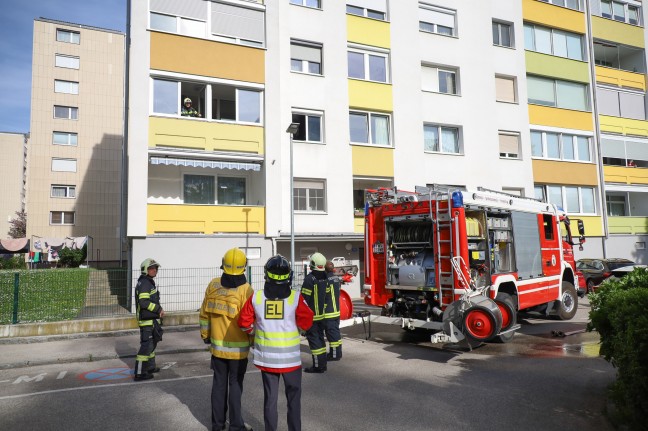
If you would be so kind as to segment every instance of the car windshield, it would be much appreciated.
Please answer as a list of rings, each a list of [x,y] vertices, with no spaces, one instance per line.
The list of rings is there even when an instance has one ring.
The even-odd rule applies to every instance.
[[[595,271],[596,267],[591,264],[587,262],[584,262],[580,261],[582,262],[577,262],[577,269],[588,269],[592,270],[593,268]]]

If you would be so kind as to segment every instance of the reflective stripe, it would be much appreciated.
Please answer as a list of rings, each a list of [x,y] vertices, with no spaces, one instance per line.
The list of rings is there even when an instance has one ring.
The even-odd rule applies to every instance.
[[[213,346],[221,346],[233,348],[234,347],[249,347],[249,342],[247,341],[237,342],[233,341],[229,341],[210,339],[211,342]]]
[[[340,340],[338,341],[331,342],[329,343],[332,348],[338,347],[342,345],[342,341]]]
[[[336,318],[340,317],[340,313],[338,310],[337,312],[327,313],[324,314],[324,318]]]
[[[290,274],[281,275],[277,274],[273,274],[269,272],[267,272],[267,274],[268,278],[279,281],[286,280],[290,277]]]
[[[324,315],[315,315],[313,319],[313,321],[319,321],[324,319]]]
[[[258,335],[265,338],[277,338],[288,337],[290,338],[299,337],[299,331],[285,332],[271,332],[267,331],[257,330],[257,335]]]
[[[151,320],[139,320],[138,322],[139,326],[151,326],[153,325],[153,321]]]
[[[326,352],[326,347],[322,347],[324,348],[312,349],[311,352],[314,355],[318,355],[325,354]]]
[[[313,290],[309,289],[302,288],[301,291],[303,294],[308,295],[312,295],[312,291]]]
[[[154,359],[155,357],[155,352],[153,352],[149,355],[149,359]]]
[[[201,331],[202,330],[208,330],[209,328],[209,322],[208,320],[204,320],[200,319],[199,322]]]
[[[136,355],[136,361],[143,362],[147,362],[149,358],[149,356],[145,355]]]
[[[154,312],[155,309],[155,305],[157,304],[152,303],[151,302],[147,308],[148,311]]]
[[[139,299],[149,299],[151,296],[151,294],[149,293],[140,293],[138,296]]]

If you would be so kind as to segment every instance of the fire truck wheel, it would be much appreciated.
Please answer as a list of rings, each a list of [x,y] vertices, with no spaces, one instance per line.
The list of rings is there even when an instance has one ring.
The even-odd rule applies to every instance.
[[[559,301],[559,304],[557,314],[560,320],[568,320],[574,317],[576,313],[578,306],[578,299],[577,295],[576,290],[573,284],[568,282],[562,282],[562,295]]]
[[[517,323],[517,312],[511,295],[504,293],[498,293],[495,299],[495,301],[501,312],[502,316],[502,327],[501,331],[503,332]],[[495,340],[502,343],[507,343],[513,339],[515,331],[509,333],[497,336]]]
[[[467,341],[471,347],[477,347],[482,343],[494,337],[499,331],[496,317],[492,311],[485,307],[479,306],[473,306],[464,312],[464,315],[462,325],[462,329]]]

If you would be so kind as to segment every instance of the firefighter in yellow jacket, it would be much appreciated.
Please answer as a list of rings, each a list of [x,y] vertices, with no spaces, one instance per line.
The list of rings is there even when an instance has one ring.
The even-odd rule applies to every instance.
[[[207,288],[199,314],[201,337],[206,344],[210,344],[211,358],[211,367],[213,371],[213,382],[211,395],[212,411],[212,431],[224,430],[229,406],[229,431],[242,431],[246,429],[242,416],[241,401],[244,377],[248,363],[248,356],[250,343],[249,336],[240,329],[237,322],[240,311],[248,298],[253,295],[253,290],[247,281],[245,273],[247,262],[244,252],[236,247],[227,251],[222,259],[223,277],[213,279]]]

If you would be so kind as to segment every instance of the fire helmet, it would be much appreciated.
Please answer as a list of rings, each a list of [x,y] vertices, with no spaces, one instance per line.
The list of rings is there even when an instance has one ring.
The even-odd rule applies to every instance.
[[[268,282],[280,285],[290,284],[292,280],[293,272],[287,259],[280,255],[277,255],[270,258],[266,263],[264,267],[265,279]]]
[[[191,99],[187,97],[188,98],[185,98],[183,102],[184,104],[188,103],[192,103],[192,100]]]
[[[247,264],[247,260],[246,256],[244,252],[238,248],[232,248],[225,253],[222,259],[222,263],[221,267],[225,274],[234,275],[239,275],[244,274]]]
[[[325,267],[327,262],[325,256],[318,252],[316,252],[310,256],[310,269],[314,271],[325,271]]]
[[[147,258],[142,262],[140,266],[141,272],[142,275],[146,275],[150,267],[161,267],[161,265],[151,258]]]

